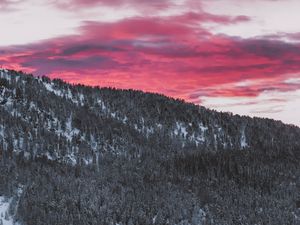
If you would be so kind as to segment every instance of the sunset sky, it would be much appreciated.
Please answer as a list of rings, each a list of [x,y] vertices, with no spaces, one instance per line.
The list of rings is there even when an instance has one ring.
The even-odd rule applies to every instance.
[[[81,83],[89,85],[110,86],[121,88],[130,88],[160,93],[219,110],[246,115],[272,118],[300,126],[300,0],[144,0],[0,0],[0,66],[10,69],[22,70],[37,75],[47,75],[53,78],[57,77],[72,83]]]

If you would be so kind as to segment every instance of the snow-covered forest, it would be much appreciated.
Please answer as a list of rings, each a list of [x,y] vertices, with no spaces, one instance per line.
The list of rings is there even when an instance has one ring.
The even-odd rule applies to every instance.
[[[0,70],[0,224],[44,225],[62,224],[141,225],[156,224],[185,225],[208,224],[300,224],[300,163],[300,128],[269,119],[254,118],[218,112],[185,102],[160,95],[131,90],[123,90],[67,84],[61,80],[51,80],[46,77],[36,77],[16,71]]]

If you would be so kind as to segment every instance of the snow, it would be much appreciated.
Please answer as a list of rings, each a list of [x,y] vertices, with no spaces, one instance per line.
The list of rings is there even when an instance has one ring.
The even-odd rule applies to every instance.
[[[203,134],[207,129],[208,131],[208,127],[205,127],[202,123],[198,123],[200,124],[198,125],[200,130],[202,131]]]
[[[4,69],[0,69],[0,74],[1,78],[4,78],[10,81],[11,81],[11,76],[8,75],[8,70]]]
[[[4,138],[4,126],[2,125],[0,125],[0,137]]]
[[[8,200],[3,197],[0,197],[0,225],[2,221],[3,225],[13,225],[13,220],[8,214],[9,207],[10,205],[10,201],[12,200]]]
[[[214,141],[214,147],[216,151],[217,149],[217,135],[215,134],[213,135]]]
[[[241,134],[240,144],[241,148],[245,148],[249,146],[248,145],[246,139],[245,132],[245,128],[243,128]]]
[[[293,215],[296,221],[297,220],[298,221],[299,220],[300,222],[300,217],[294,212],[292,212]]]
[[[152,223],[155,224],[156,222],[157,216],[156,214],[152,220]]]
[[[112,118],[116,118],[116,113],[114,112],[112,112],[111,115]]]
[[[12,198],[6,198],[2,196],[0,196],[0,224],[7,225],[19,225],[19,223],[15,223],[13,217],[14,216],[9,215],[9,211],[10,205],[12,201]],[[18,195],[21,195],[22,192],[21,189],[18,191]]]
[[[0,71],[3,72],[7,73],[9,71],[6,69],[0,68]]]
[[[53,160],[55,159],[49,154],[51,153],[47,152],[46,155],[47,159],[52,161]]]
[[[54,88],[54,84],[52,83],[43,82],[40,80],[46,89],[48,91],[53,93],[57,96],[62,98],[64,97],[70,100],[75,104],[78,105],[79,103],[77,99],[75,99],[70,89],[69,88],[66,90],[58,90]],[[82,105],[84,105],[84,98],[83,94],[80,94],[78,98],[79,98],[81,106]]]
[[[51,92],[60,97],[62,97],[62,92],[59,90],[55,90],[53,87],[53,83],[43,83],[46,89],[47,90]]]
[[[180,136],[187,140],[191,142],[193,142],[198,146],[204,143],[205,141],[205,134],[208,129],[209,128],[205,126],[201,123],[198,124],[198,128],[196,132],[190,133],[188,133],[187,128],[188,127],[192,127],[192,123],[185,124],[184,122],[176,122],[176,126],[173,132],[175,136]]]
[[[93,159],[91,157],[89,158],[84,158],[83,161],[85,165],[91,165],[93,163]]]
[[[128,120],[127,116],[125,116],[122,121],[125,125]]]
[[[76,128],[73,129],[72,126],[72,116],[70,116],[66,122],[66,130],[63,134],[63,136],[64,136],[70,141],[72,141],[73,136],[77,135],[81,132]],[[57,132],[60,133],[62,133],[62,131]]]
[[[73,97],[73,96],[70,89],[68,87],[67,97],[68,99],[72,99]]]
[[[176,135],[178,135],[182,134],[184,138],[186,138],[188,133],[186,129],[186,127],[183,123],[177,122],[176,123],[176,127],[174,131],[175,136]]]
[[[71,163],[74,167],[77,163],[76,157],[73,151],[72,153],[67,156],[67,158],[68,158],[70,163]]]
[[[188,133],[186,129],[186,127],[182,126],[181,127],[181,132],[183,133],[184,137],[186,137]]]
[[[79,96],[79,98],[81,105],[84,105],[84,95],[80,93]]]

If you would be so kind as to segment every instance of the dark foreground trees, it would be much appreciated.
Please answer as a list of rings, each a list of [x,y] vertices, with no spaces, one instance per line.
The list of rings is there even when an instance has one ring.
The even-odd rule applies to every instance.
[[[183,154],[179,154],[171,158],[162,160],[154,156],[147,156],[142,159],[128,160],[126,158],[104,157],[98,169],[92,166],[72,167],[42,159],[31,161],[20,160],[3,162],[0,167],[1,173],[0,195],[14,196],[17,188],[22,184],[23,192],[19,200],[17,214],[20,221],[27,225],[80,224],[101,224],[105,225],[116,224],[132,225],[171,224],[297,224],[299,191],[299,155],[295,153],[295,157],[270,156],[261,151],[253,150],[251,151],[231,151],[215,153],[190,151]]]

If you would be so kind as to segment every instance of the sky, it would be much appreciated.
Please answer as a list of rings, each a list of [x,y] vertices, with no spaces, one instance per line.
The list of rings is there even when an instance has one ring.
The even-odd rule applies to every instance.
[[[59,78],[72,83],[82,83],[88,85],[107,86],[125,89],[135,89],[163,94],[205,106],[213,109],[245,115],[271,118],[300,126],[300,40],[299,15],[300,0],[147,0],[0,0],[0,67],[19,70],[39,76],[46,75],[52,78]]]

